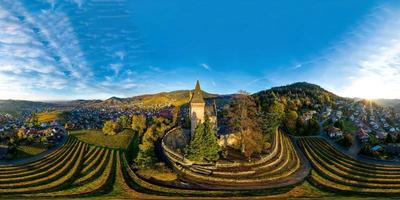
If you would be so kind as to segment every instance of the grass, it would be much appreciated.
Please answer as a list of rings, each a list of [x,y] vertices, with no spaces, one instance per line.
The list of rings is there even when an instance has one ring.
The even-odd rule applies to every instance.
[[[104,147],[122,149],[127,149],[130,143],[130,142],[135,135],[134,131],[130,129],[126,129],[121,132],[117,134],[112,136],[108,135],[106,135],[100,130],[84,130],[72,131],[70,134],[78,138],[79,140],[89,144]]]
[[[36,114],[36,116],[38,120],[39,123],[50,122],[58,119],[60,114],[60,112],[56,111],[51,111],[49,112],[41,112]]]
[[[55,160],[48,164],[57,169],[57,172],[48,173],[48,176],[32,180],[28,179],[20,183],[9,183],[19,185],[23,183],[27,183],[41,179],[40,183],[29,188],[25,187],[4,189],[0,189],[4,191],[9,190],[13,192],[8,195],[0,196],[0,199],[20,199],[24,197],[27,199],[69,199],[73,198],[90,199],[131,199],[140,197],[149,199],[150,197],[160,199],[168,199],[162,196],[157,196],[157,194],[170,195],[169,199],[179,198],[180,199],[198,199],[202,196],[211,196],[207,199],[311,199],[333,199],[337,200],[346,199],[377,199],[377,197],[370,197],[340,193],[327,192],[323,191],[316,187],[307,180],[301,182],[291,188],[277,191],[265,190],[260,190],[244,191],[238,190],[229,192],[222,191],[224,195],[217,195],[216,191],[207,191],[178,189],[161,186],[147,187],[143,186],[143,190],[135,191],[136,188],[129,188],[125,181],[123,171],[128,170],[126,160],[120,163],[120,158],[125,158],[125,156],[120,157],[119,151],[111,150],[106,150],[113,152],[107,162],[95,166],[101,168],[102,173],[93,177],[83,185],[73,186],[71,184],[82,171],[85,157],[84,155],[90,151],[86,145],[81,143],[67,143],[67,151],[72,155],[68,156],[64,155],[62,150],[54,156],[68,160],[69,164],[62,164],[58,167],[59,162]],[[169,172],[158,169],[153,171],[142,171],[141,173],[164,179],[164,181],[175,176],[167,173]],[[32,168],[25,164],[27,170],[39,170]],[[384,199],[397,199],[388,196]],[[187,195],[191,193],[190,197],[185,197],[185,190]],[[0,171],[2,173],[11,173],[7,171]],[[150,182],[143,185],[151,186]],[[21,196],[14,195],[19,192]],[[90,173],[98,173],[93,171]],[[25,179],[28,177],[20,177]],[[383,199],[380,195],[379,199]],[[54,174],[61,174],[60,176]]]
[[[346,120],[342,123],[344,124],[343,130],[344,129],[343,131],[345,132],[349,132],[352,133],[356,131],[358,130],[356,129],[358,129],[356,125],[354,125],[354,123],[350,121]]]
[[[177,174],[173,172],[169,171],[152,169],[141,169],[136,172],[139,174],[139,175],[147,179],[153,178],[160,181],[175,181],[177,178]]]
[[[18,146],[17,152],[15,156],[12,158],[16,159],[20,159],[30,157],[41,153],[47,150],[47,148],[46,147],[36,146],[32,146],[20,145],[22,146]]]

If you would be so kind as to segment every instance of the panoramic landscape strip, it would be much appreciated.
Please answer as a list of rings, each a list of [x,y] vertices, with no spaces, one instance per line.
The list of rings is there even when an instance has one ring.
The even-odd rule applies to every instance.
[[[101,102],[81,102],[77,108],[75,102],[44,105],[43,111],[17,115],[28,116],[23,124],[27,128],[18,128],[14,136],[12,127],[3,129],[9,138],[8,149],[3,156],[0,168],[0,197],[5,198],[104,198],[113,197],[117,198],[150,199],[225,198],[230,195],[239,198],[345,198],[353,196],[397,196],[400,191],[400,168],[397,164],[396,155],[388,151],[397,139],[390,133],[383,139],[371,128],[363,123],[358,129],[357,121],[365,111],[368,120],[382,109],[390,109],[369,101],[339,97],[313,84],[300,83],[274,88],[251,95],[244,93],[227,96],[210,95],[202,91],[198,81],[194,90],[188,91],[187,101],[178,99],[172,101],[184,102],[177,106],[168,106],[150,110],[123,105],[114,99]],[[21,146],[46,146],[46,151],[20,157]],[[287,106],[294,106],[302,111],[285,111]],[[100,115],[109,118],[102,124],[98,124]],[[257,105],[266,108],[267,112],[257,112]],[[166,95],[160,92],[150,98],[159,98]],[[8,103],[18,108],[20,102],[13,101]],[[19,120],[10,118],[9,122],[15,123]],[[380,145],[386,149],[373,150]],[[351,155],[356,147],[359,153]],[[364,131],[369,137],[365,138]]]
[[[394,200],[400,198],[400,0],[337,0],[333,1],[307,0],[266,1],[258,0],[0,0],[0,200],[136,199],[274,200],[281,199],[296,200],[311,199],[334,200]]]

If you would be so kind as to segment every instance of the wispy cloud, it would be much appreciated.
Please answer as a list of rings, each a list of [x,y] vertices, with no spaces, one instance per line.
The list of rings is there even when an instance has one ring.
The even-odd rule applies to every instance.
[[[76,0],[56,1],[52,0],[32,1],[0,1],[0,99],[15,98],[19,99],[29,97],[28,99],[74,98],[85,92],[87,98],[99,98],[99,96],[122,94],[130,94],[141,85],[136,83],[141,76],[135,76],[136,80],[130,80],[128,76],[136,75],[136,69],[142,64],[138,60],[140,55],[150,52],[145,48],[146,44],[142,41],[135,26],[131,22],[131,13],[126,6],[126,1],[94,1]],[[106,13],[113,15],[114,18],[98,19]],[[26,6],[26,4],[33,4],[33,6]]]
[[[391,5],[384,5],[377,8],[358,26],[348,34],[345,35],[344,39],[332,47],[330,52],[323,56],[324,60],[315,65],[323,69],[320,75],[322,78],[321,82],[328,84],[333,85],[332,89],[340,95],[352,97],[379,98],[400,98],[400,7]]]
[[[211,69],[211,67],[206,63],[201,63],[200,66],[204,68],[206,70],[210,71]]]

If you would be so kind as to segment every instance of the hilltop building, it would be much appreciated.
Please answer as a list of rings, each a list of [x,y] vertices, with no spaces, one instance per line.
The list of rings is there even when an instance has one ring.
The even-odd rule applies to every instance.
[[[190,93],[190,106],[189,117],[191,121],[191,137],[193,137],[196,128],[199,124],[204,122],[206,117],[207,116],[214,127],[214,129],[216,129],[217,117],[217,111],[216,107],[215,102],[211,105],[206,105],[206,103],[203,96],[203,92],[201,90],[199,81],[197,81],[196,84],[195,89],[194,91]]]

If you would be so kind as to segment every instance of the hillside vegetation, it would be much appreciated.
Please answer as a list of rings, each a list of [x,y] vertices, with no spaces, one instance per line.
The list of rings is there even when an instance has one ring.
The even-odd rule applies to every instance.
[[[317,85],[303,82],[300,82],[289,85],[280,87],[276,87],[253,94],[255,100],[261,111],[276,114],[281,122],[280,127],[287,133],[298,135],[310,135],[318,133],[320,128],[317,119],[313,117],[313,118],[305,122],[301,116],[305,113],[311,111],[319,112],[326,107],[334,105],[336,100],[343,99]]]
[[[157,93],[155,94],[149,94],[131,97],[129,98],[124,98],[112,97],[100,103],[96,104],[97,105],[121,106],[145,106],[168,105],[179,106],[189,102],[190,98],[190,90],[177,90],[177,91]],[[207,93],[203,91],[203,96],[206,98],[211,98],[218,97],[218,95]]]
[[[79,139],[81,141],[92,145],[111,148],[123,149],[127,149],[131,141],[135,134],[133,130],[127,129],[126,129],[121,132],[115,135],[106,135],[100,130],[84,130],[72,131],[70,134],[75,137]]]

